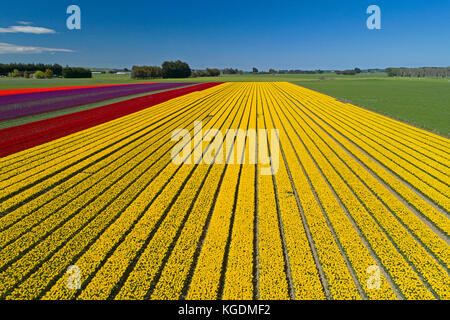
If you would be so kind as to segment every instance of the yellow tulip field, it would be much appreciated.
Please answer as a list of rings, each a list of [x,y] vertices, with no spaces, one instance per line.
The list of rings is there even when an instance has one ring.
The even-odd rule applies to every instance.
[[[0,299],[263,299],[450,299],[450,140],[426,131],[308,89],[286,82],[229,82],[186,94],[127,115],[0,158]],[[174,147],[184,142],[183,163],[172,161]],[[247,132],[242,144],[226,133]],[[259,156],[265,152],[272,161],[261,163]],[[263,174],[268,167],[272,174]]]

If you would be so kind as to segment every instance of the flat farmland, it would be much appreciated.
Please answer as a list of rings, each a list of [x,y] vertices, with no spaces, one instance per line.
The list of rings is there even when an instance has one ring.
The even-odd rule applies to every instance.
[[[449,261],[450,201],[450,140],[306,88],[285,82],[228,82],[204,87],[116,118],[93,125],[0,158],[0,299],[450,299]],[[183,164],[173,162],[173,150],[181,142],[173,138],[175,132],[187,146]],[[246,137],[240,145],[237,138],[227,139],[229,130],[246,130]],[[250,160],[261,154],[270,155],[270,163]],[[0,129],[0,141],[7,138]],[[272,174],[262,174],[268,166]]]
[[[294,81],[293,83],[321,92],[351,103],[374,111],[382,114],[414,125],[450,138],[450,125],[448,120],[450,117],[450,80],[446,79],[408,78],[377,78],[360,80],[356,78],[351,80],[346,81],[339,79],[324,81]]]

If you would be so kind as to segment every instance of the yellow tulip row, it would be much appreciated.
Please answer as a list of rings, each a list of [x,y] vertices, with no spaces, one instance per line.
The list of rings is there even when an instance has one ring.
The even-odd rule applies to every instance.
[[[234,213],[234,220],[233,227],[231,231],[231,241],[227,261],[227,266],[225,276],[225,280],[222,297],[223,299],[244,300],[253,299],[255,294],[254,289],[254,280],[253,269],[256,262],[254,259],[254,233],[255,195],[254,185],[255,173],[255,165],[243,164],[241,170],[239,186],[237,197],[236,209]]]
[[[234,201],[232,197],[235,194],[239,176],[239,165],[228,165],[226,169],[223,181],[220,187],[220,191],[214,203],[214,208],[205,238],[189,285],[189,289],[186,296],[187,299],[215,299],[219,298],[219,284],[223,267],[223,262],[227,241],[233,210]],[[250,105],[244,95],[248,93],[250,88],[246,86],[246,90],[242,95],[240,102],[237,104],[240,109],[237,117],[241,119],[240,125],[245,128],[249,118]],[[236,129],[240,127],[233,123],[229,129]]]
[[[419,195],[409,188],[393,174],[377,164],[376,162],[360,149],[351,142],[342,136],[339,131],[328,123],[322,120],[320,112],[315,110],[314,114],[308,114],[313,118],[337,141],[348,150],[355,157],[376,174],[382,181],[388,185],[400,195],[409,203],[411,204],[429,220],[433,223],[447,235],[450,233],[450,222],[445,213],[435,207]],[[308,112],[307,108],[304,108],[305,112]],[[291,85],[297,90],[295,86]]]
[[[302,221],[302,217],[297,205],[295,197],[284,160],[280,155],[279,164],[279,168],[275,178],[277,189],[276,197],[278,202],[286,245],[288,253],[289,265],[292,281],[294,299],[325,299],[325,295],[310,246]],[[267,88],[264,88],[263,92],[264,96],[262,103],[263,107],[262,113],[268,130],[275,129],[269,109],[273,110],[272,98]]]
[[[205,227],[207,217],[212,207],[214,199],[212,196],[218,188],[218,183],[226,167],[220,163],[212,166],[213,167],[200,191],[199,195],[182,232],[167,263],[162,271],[161,276],[155,288],[150,297],[152,299],[177,299],[181,296],[192,262],[194,254],[198,247],[198,242]],[[226,129],[238,126],[240,119],[241,112],[245,108],[239,103],[239,107],[228,108],[238,101],[242,101],[243,92],[238,92],[234,100],[224,105],[223,109],[237,111],[234,116],[229,115],[221,130],[223,137],[226,133]],[[225,148],[224,143],[221,148]]]
[[[159,280],[150,298],[153,299],[177,299],[182,296],[186,281],[189,281],[189,272],[192,266],[195,252],[198,248],[201,235],[206,227],[209,234],[211,226],[206,226],[206,218],[212,208],[211,219],[214,219],[214,214],[217,213],[217,201],[211,196],[218,190],[224,190],[224,181],[218,186],[222,174],[226,174],[227,166],[220,164],[213,165],[213,167],[201,190],[184,229],[174,248],[172,253],[166,264]],[[235,105],[234,109],[238,112],[233,116],[233,122],[231,115],[224,125],[221,131],[225,138],[226,129],[239,128],[241,123],[246,122],[248,117],[243,117],[243,113],[246,107],[244,103],[244,92],[238,91],[235,95],[233,100],[222,107],[230,111],[230,106]],[[224,256],[217,253],[208,263],[214,266],[221,266],[222,262],[219,258]],[[217,298],[217,291],[213,289],[208,293],[211,299]],[[203,273],[202,278],[208,282],[207,275]],[[124,297],[121,290],[118,297],[120,299]],[[214,237],[221,236],[215,232]],[[248,90],[248,86],[244,86],[244,90]],[[211,207],[215,200],[214,208]],[[222,148],[226,147],[222,144]],[[204,299],[208,297],[200,297]]]
[[[280,209],[281,219],[283,222],[283,230],[285,235],[287,247],[294,293],[295,299],[324,299],[326,298],[310,246],[305,229],[303,227],[302,217],[297,204],[284,160],[280,154],[279,165],[279,169],[275,177],[277,188],[277,198]],[[264,116],[267,122],[267,129],[275,129],[268,108],[274,108],[270,97],[266,96],[268,102],[264,106]],[[280,129],[280,135],[283,134]]]
[[[199,256],[186,297],[186,299],[202,299],[213,300],[219,298],[219,284],[222,272],[223,262],[233,208],[234,201],[233,196],[235,193],[239,175],[239,165],[229,165],[226,169],[225,175],[218,195],[215,200],[214,209],[205,239],[202,245],[202,249]]]
[[[280,134],[280,142],[286,156],[288,166],[291,172],[293,181],[305,216],[307,225],[311,232],[312,236],[323,271],[327,283],[328,297],[334,299],[360,299],[361,297],[347,264],[346,259],[342,253],[339,245],[334,236],[334,231],[330,230],[327,217],[322,208],[328,200],[327,195],[322,192],[327,190],[317,189],[317,184],[323,179],[316,174],[317,172],[310,161],[308,161],[309,156],[306,150],[296,137],[296,133],[290,125],[280,117],[280,113],[276,102],[268,109],[274,121],[274,127],[284,129]],[[272,101],[277,101],[278,97],[274,97]]]
[[[331,184],[336,184],[335,190],[351,213],[358,208],[361,213],[365,209],[357,202],[348,197],[352,192],[347,195],[342,191],[346,189],[342,180],[334,173],[332,168],[339,172],[347,184],[351,187],[353,192],[360,198],[368,210],[370,210],[377,219],[380,226],[389,233],[390,237],[397,241],[396,246],[402,249],[404,255],[414,262],[417,269],[422,272],[429,281],[433,282],[433,287],[437,292],[440,284],[442,287],[446,287],[445,271],[440,268],[422,247],[415,242],[403,228],[390,214],[386,209],[365,187],[345,166],[340,160],[332,161],[336,158],[328,147],[324,145],[324,150],[319,150],[315,145],[311,145],[311,153],[318,158],[317,162],[323,167],[324,174],[329,177]],[[312,136],[314,134],[306,121],[301,127]],[[419,294],[421,292],[414,287],[410,288],[406,287],[405,292],[411,291]],[[420,281],[416,281],[415,286],[423,287]],[[407,298],[422,297],[427,297],[427,295],[423,296],[419,295],[417,296],[410,296]],[[402,259],[402,255],[397,255],[397,259]],[[325,153],[323,158],[320,157],[321,152]],[[333,166],[323,160],[327,159]],[[370,229],[375,230],[376,224]],[[320,139],[314,139],[319,144]],[[404,274],[404,270],[401,270],[402,274]],[[369,222],[365,219],[366,224]]]
[[[285,269],[289,262],[285,260],[283,249],[281,230],[282,226],[279,222],[274,183],[271,175],[259,175],[259,172],[257,176],[258,190],[257,196],[258,202],[258,211],[257,215],[258,223],[259,280],[259,297],[264,300],[271,299],[289,299],[288,283]],[[266,129],[263,107],[266,97],[261,86],[258,86],[257,107],[257,124],[257,129]],[[262,151],[266,154],[270,149],[258,143],[258,148],[266,148]],[[269,140],[266,144],[269,145]]]
[[[257,262],[255,259],[257,249],[254,244],[255,228],[255,165],[248,164],[249,153],[251,152],[247,146],[248,138],[245,147],[237,152],[236,159],[243,157],[241,152],[245,152],[245,162],[241,167],[241,171],[234,214],[234,220],[233,227],[231,231],[231,240],[226,264],[225,277],[223,287],[222,298],[235,300],[252,299],[256,296],[255,285],[254,269]],[[256,85],[253,83],[249,96],[247,112],[248,112],[248,129],[256,129]]]
[[[189,215],[184,226],[177,239],[169,258],[161,270],[159,280],[153,289],[148,287],[157,273],[159,265],[152,267],[148,264],[155,260],[154,255],[159,253],[154,252],[152,244],[144,251],[131,274],[116,298],[118,299],[143,298],[147,296],[152,299],[177,299],[181,296],[193,259],[194,254],[198,247],[198,242],[205,227],[206,221],[212,206],[214,200],[213,196],[217,190],[221,175],[225,169],[225,166],[220,164],[214,164],[199,192],[198,196],[193,206],[189,211]],[[228,128],[233,127],[233,121],[237,124],[241,112],[241,108],[227,108],[228,105],[236,103],[242,96],[242,92],[238,91],[233,94],[233,99],[227,103],[221,106],[224,111],[227,110],[219,120],[219,124],[223,122],[221,131],[223,136]],[[162,241],[169,243],[173,237],[167,233],[167,228],[161,225],[160,236],[168,239]],[[206,172],[208,166],[200,165],[202,171]],[[144,276],[140,270],[146,270]],[[148,269],[153,269],[154,271],[150,273]],[[193,195],[197,192],[190,191]],[[180,213],[174,213],[179,217]],[[137,289],[135,284],[138,283]],[[162,254],[166,254],[163,250]]]
[[[258,200],[262,201],[258,206],[258,234],[258,249],[259,259],[257,272],[260,298],[266,299],[271,298],[289,298],[284,270],[284,260],[278,228],[273,229],[273,222],[277,223],[275,197],[272,178],[257,177],[262,180],[258,182],[259,190]],[[222,256],[225,249],[226,235],[217,241],[217,237],[225,233],[230,224],[219,224],[219,219],[223,219],[223,213],[215,220],[216,215],[213,214],[211,225],[204,244],[199,259],[188,294],[187,298],[215,298],[218,293],[217,283],[220,279],[221,265],[213,260],[216,255]],[[231,281],[226,282],[223,297],[236,299],[254,296],[251,280],[252,276],[252,251],[244,248],[245,256],[249,261],[243,270],[246,274],[241,273],[233,256],[233,245],[242,245],[246,239],[247,245],[252,244],[251,231],[245,234],[245,239],[232,239],[230,254],[227,263],[226,277],[235,276],[238,283],[245,283],[244,290],[232,286]],[[261,116],[263,99],[260,88],[257,92],[253,92],[251,104],[248,109],[253,105],[250,126],[254,125],[256,115],[254,110],[255,104],[260,107],[257,114]],[[222,192],[218,197],[218,205],[222,208],[226,208],[225,215],[231,216],[232,207],[230,203],[224,203],[226,198]],[[243,207],[248,211],[245,227],[248,231],[252,229],[251,213],[255,214],[252,204]],[[321,291],[320,282],[317,277],[314,284],[318,284],[318,293],[303,290],[305,296],[314,297],[320,296]],[[253,178],[255,168],[248,168],[244,164],[242,179],[246,173]],[[236,183],[238,170],[232,167],[227,170],[234,170],[230,175],[233,179],[224,179]],[[246,217],[239,211],[240,205],[239,200],[235,214],[238,219]],[[263,117],[258,117],[258,128],[263,127]],[[240,184],[241,187],[252,188],[252,183]],[[296,283],[305,283],[305,279],[296,278]],[[235,236],[239,234],[234,230],[238,227],[236,221],[233,228]],[[312,270],[307,271],[313,275],[315,268],[312,261]],[[204,277],[204,271],[213,278]],[[247,282],[239,277],[248,276]],[[223,188],[229,195],[229,188]],[[230,272],[230,265],[232,266],[234,273]],[[213,256],[209,250],[215,250]],[[238,198],[243,198],[242,189],[241,194]],[[233,191],[234,183],[230,185]],[[266,216],[271,219],[266,222]],[[308,276],[306,271],[302,275]],[[312,282],[311,277],[306,279]],[[254,194],[252,189],[249,194]],[[219,228],[223,232],[217,232]],[[208,287],[204,287],[205,281]]]
[[[161,264],[170,248],[171,241],[175,236],[185,217],[190,211],[190,207],[208,170],[209,166],[203,165],[197,167],[189,166],[182,166],[179,172],[173,175],[173,179],[179,186],[168,185],[150,206],[146,208],[143,216],[132,230],[98,271],[80,295],[79,299],[99,299],[106,298],[111,294],[114,287],[121,279],[133,258],[140,251],[135,265],[129,274],[125,274],[126,280],[123,286],[125,291],[129,283],[134,286],[136,280],[138,283],[132,293],[133,297],[145,297],[150,288],[152,281],[159,271]],[[205,130],[217,125],[221,126],[228,117],[231,110],[223,110],[222,114],[214,117],[212,122],[204,126]],[[182,183],[192,174],[180,192]],[[158,226],[158,217],[164,214],[163,219]],[[172,206],[168,207],[170,201],[174,201]],[[144,241],[149,241],[144,247]]]
[[[302,128],[296,121],[298,121],[297,117],[292,116],[288,107],[290,101],[285,101],[280,95],[274,95],[274,107],[272,108],[279,118],[282,126],[286,129],[286,134],[290,137],[298,152],[302,152],[299,155],[311,182],[312,186],[315,190],[323,208],[327,223],[336,235],[352,269],[355,275],[358,280],[358,284],[369,298],[374,299],[389,299],[396,298],[386,279],[382,276],[380,289],[376,290],[370,291],[365,288],[369,275],[367,272],[367,268],[377,263],[363,242],[360,236],[353,226],[351,221],[347,218],[346,213],[340,205],[327,183],[316,166],[313,160],[309,155],[307,150],[308,142],[303,135]],[[341,295],[337,294],[332,298],[338,299],[342,299]]]

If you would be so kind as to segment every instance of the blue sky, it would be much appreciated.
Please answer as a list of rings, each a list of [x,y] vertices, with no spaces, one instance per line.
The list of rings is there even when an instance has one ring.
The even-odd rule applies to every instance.
[[[320,69],[369,68],[395,66],[450,66],[450,0],[400,0],[294,1],[248,1],[244,0],[210,1],[157,1],[151,0],[127,1],[43,0],[39,1],[10,1],[0,11],[0,30],[8,30],[12,26],[29,26],[49,29],[51,33],[38,34],[6,32],[0,32],[0,62],[38,62],[90,67],[130,67],[134,65],[159,65],[166,60],[180,59],[187,62],[194,68],[216,67],[220,68],[231,67],[249,70],[254,66],[261,70],[276,69]],[[81,30],[67,30],[66,25],[66,7],[76,3],[81,9]],[[366,8],[373,3],[381,8],[381,30],[369,30],[366,26]],[[38,53],[17,53],[21,49]]]

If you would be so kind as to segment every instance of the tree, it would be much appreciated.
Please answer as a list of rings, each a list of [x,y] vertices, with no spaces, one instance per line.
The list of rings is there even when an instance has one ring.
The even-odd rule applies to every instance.
[[[236,69],[230,68],[226,68],[223,70],[223,74],[242,74],[243,72],[244,71]]]
[[[353,70],[357,73],[361,73],[361,69],[360,68],[356,68]]]
[[[162,75],[162,71],[161,67],[157,66],[152,66],[154,67],[150,67],[150,74],[151,78],[160,78]]]
[[[386,72],[388,76],[388,77],[392,77],[396,75],[396,72],[394,68],[386,68]]]
[[[355,75],[356,73],[356,71],[354,70],[344,70],[342,73],[342,74],[347,75]]]
[[[12,76],[15,70],[19,70],[15,74],[15,76],[25,76],[25,71],[33,73],[36,71],[44,71],[48,69],[52,70],[54,74],[60,76],[62,73],[62,66],[56,64],[50,65],[52,64],[44,64],[40,63],[36,64],[11,63],[9,64],[0,64],[0,74],[4,75],[8,75]]]
[[[205,70],[192,70],[191,76],[194,77],[206,77],[206,76],[210,77],[219,76],[220,74],[220,70],[216,68],[208,68]]]
[[[190,76],[192,71],[191,70],[188,64],[179,60],[178,60],[174,62],[172,61],[167,61],[162,64],[162,77],[165,78],[186,78]]]
[[[89,69],[74,67],[66,67],[62,69],[62,74],[64,78],[92,78],[92,73]]]
[[[51,69],[54,75],[58,76],[62,76],[62,72],[63,68],[61,65],[57,64],[53,64],[50,69]]]
[[[132,68],[132,72],[131,77],[134,78],[142,79],[153,78],[160,78],[162,75],[162,71],[160,67],[156,66],[133,66]]]
[[[356,71],[354,70],[343,70],[345,71],[336,70],[335,73],[339,75],[355,75],[356,73]]]
[[[258,73],[259,72],[257,68],[255,67],[253,67],[252,72],[254,73]]]
[[[20,71],[17,69],[15,69],[11,72],[9,72],[8,76],[11,77],[20,77],[21,75]]]
[[[51,79],[53,76],[53,71],[50,69],[46,69],[45,74],[46,78]]]
[[[206,70],[207,75],[210,76],[219,76],[220,74],[220,73],[219,69],[215,68],[209,69],[208,67]]]
[[[201,70],[192,70],[191,75],[193,77],[204,77],[208,75],[206,72],[207,71]]]
[[[269,68],[269,73],[273,74],[277,73],[275,72],[277,71],[271,68],[270,70]]]
[[[40,71],[36,71],[34,74],[34,78],[37,79],[42,79],[46,78],[46,74],[44,72]]]

